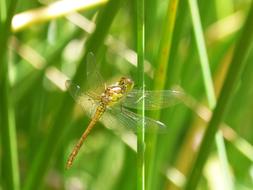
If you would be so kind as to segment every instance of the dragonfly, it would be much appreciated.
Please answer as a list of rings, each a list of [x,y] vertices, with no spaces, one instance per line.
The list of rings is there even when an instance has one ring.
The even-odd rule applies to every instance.
[[[143,117],[131,111],[130,109],[141,109],[141,103],[144,99],[145,104],[144,106],[145,110],[155,110],[169,107],[181,101],[185,94],[181,91],[175,90],[162,90],[156,91],[137,89],[134,88],[134,82],[131,78],[123,76],[116,82],[108,86],[103,85],[102,78],[96,68],[96,63],[94,54],[91,51],[87,56],[87,82],[86,89],[82,91],[81,87],[70,80],[67,80],[65,84],[67,89],[76,102],[86,111],[90,115],[91,119],[86,129],[68,157],[66,168],[68,169],[72,166],[73,162],[86,138],[99,120],[106,119],[104,115],[108,113],[114,116],[120,122],[131,129],[136,130],[141,123],[144,123],[145,129],[153,128],[156,129],[165,129],[168,127],[163,123],[148,117]],[[94,108],[87,111],[87,104],[92,104]],[[92,88],[96,88],[93,92]],[[101,83],[97,85],[96,83]]]

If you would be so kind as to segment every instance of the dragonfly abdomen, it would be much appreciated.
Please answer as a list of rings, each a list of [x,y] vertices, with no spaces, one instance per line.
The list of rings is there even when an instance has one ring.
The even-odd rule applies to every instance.
[[[88,126],[84,132],[76,145],[70,155],[67,162],[66,168],[69,169],[71,167],[74,160],[74,159],[78,153],[84,141],[87,137],[92,129],[105,111],[106,109],[106,105],[102,103],[101,102],[99,106],[98,106],[94,115]]]
[[[106,105],[105,104],[101,102],[99,106],[97,108],[95,113],[93,117],[94,119],[97,118],[97,120],[96,120],[97,122],[105,111],[106,109]]]

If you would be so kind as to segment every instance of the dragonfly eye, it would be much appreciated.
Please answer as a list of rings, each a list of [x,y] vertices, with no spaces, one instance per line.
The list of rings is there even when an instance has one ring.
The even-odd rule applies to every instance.
[[[123,89],[127,91],[127,92],[131,90],[132,90],[133,86],[134,86],[134,82],[129,78],[125,77],[121,77],[121,78],[118,83],[122,88]]]
[[[124,85],[126,78],[125,77],[121,77],[118,83],[120,85]]]
[[[130,78],[122,77],[121,78],[118,83],[120,85],[129,85],[133,84],[133,82]]]

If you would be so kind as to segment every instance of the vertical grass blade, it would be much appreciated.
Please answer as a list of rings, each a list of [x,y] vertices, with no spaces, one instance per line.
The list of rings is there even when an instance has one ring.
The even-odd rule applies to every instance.
[[[201,24],[200,17],[198,9],[197,1],[195,0],[188,0],[189,7],[191,15],[193,25],[194,33],[195,38],[199,55],[201,66],[202,74],[204,82],[205,89],[208,101],[209,106],[212,110],[215,106],[216,102],[211,73],[209,68],[209,64],[208,57],[204,40],[203,32]]]
[[[138,81],[139,83],[142,87],[143,96],[144,96],[145,86],[144,67],[145,45],[145,21],[144,4],[144,0],[138,0],[136,1],[137,5],[137,50],[138,58],[137,62],[138,70]],[[142,125],[138,126],[137,143],[137,190],[145,190],[145,137],[145,124],[143,119],[142,121]],[[145,104],[145,100],[144,97],[140,103],[142,108],[140,111],[140,116],[141,114],[144,119],[145,115],[145,110],[144,106]]]
[[[157,63],[156,70],[154,76],[153,89],[156,90],[160,90],[164,89],[167,76],[168,65],[171,53],[172,40],[174,31],[176,16],[177,14],[178,0],[171,0],[168,5],[166,18],[165,18],[162,30],[162,35],[159,47],[159,50],[157,58]],[[148,169],[146,173],[147,173],[147,188],[148,190],[155,189],[155,185],[157,178],[157,173],[158,171],[155,165],[155,156],[156,156],[155,152],[157,140],[157,135],[155,130],[152,134],[151,132],[147,137],[148,144],[147,148],[148,150],[146,156],[147,154],[147,161]],[[153,113],[152,118],[159,120],[160,116],[160,110],[158,110]]]
[[[205,44],[203,32],[201,24],[200,16],[199,14],[197,2],[196,0],[188,0],[189,7],[191,15],[192,22],[193,24],[194,34],[197,46],[197,48],[200,60],[202,75],[203,76],[205,89],[208,101],[209,107],[213,110],[216,104],[216,101],[214,89],[212,81],[211,73],[209,65],[209,61]],[[232,179],[230,175],[229,174],[228,164],[225,146],[222,134],[218,132],[215,139],[218,151],[218,154],[223,167],[222,169],[223,173],[223,181],[226,188],[227,189],[232,189]]]
[[[1,159],[2,172],[1,176],[3,176],[1,183],[5,189],[12,189],[19,190],[20,188],[19,176],[18,155],[16,137],[16,129],[15,120],[14,107],[12,103],[12,97],[10,93],[10,89],[9,72],[7,54],[7,45],[10,34],[10,22],[14,13],[16,5],[16,1],[11,1],[9,4],[6,0],[1,0],[0,3],[1,11],[0,26],[1,30],[0,41],[1,46],[0,47],[0,123],[2,151],[2,161]]]
[[[222,121],[228,106],[230,100],[234,90],[239,81],[239,77],[243,68],[245,64],[245,59],[251,44],[252,44],[253,32],[253,27],[252,23],[253,17],[253,6],[252,2],[247,19],[245,23],[240,37],[235,49],[233,57],[223,86],[216,106],[211,119],[208,126],[203,138],[195,163],[184,188],[188,190],[196,189],[204,164],[207,158],[211,148],[212,143],[215,137],[215,135],[219,128],[219,125]]]
[[[156,90],[160,90],[164,88],[167,75],[168,61],[170,57],[172,41],[175,24],[176,16],[177,14],[178,0],[171,0],[169,3],[167,11],[167,15],[164,22],[164,26],[160,43],[160,47],[159,48],[157,65],[154,77],[154,89]]]

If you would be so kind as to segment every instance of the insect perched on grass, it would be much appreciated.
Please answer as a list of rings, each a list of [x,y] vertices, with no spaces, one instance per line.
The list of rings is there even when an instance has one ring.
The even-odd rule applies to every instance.
[[[184,94],[182,92],[174,90],[150,91],[145,91],[134,89],[134,81],[127,77],[122,77],[115,83],[109,86],[104,88],[100,94],[98,94],[92,90],[92,87],[96,88],[95,82],[101,81],[100,76],[95,68],[95,58],[92,53],[88,53],[87,58],[87,79],[91,82],[90,85],[87,85],[90,89],[86,91],[82,91],[80,87],[69,80],[66,81],[66,86],[68,90],[77,103],[81,105],[85,111],[88,103],[92,104],[96,106],[95,110],[91,110],[91,120],[78,142],[73,149],[67,161],[66,168],[70,168],[84,141],[87,137],[90,132],[95,125],[101,118],[105,112],[108,112],[116,117],[119,121],[128,127],[135,130],[144,120],[145,128],[161,128],[165,129],[166,125],[163,123],[147,117],[143,117],[125,108],[140,109],[140,103],[144,97],[145,99],[145,109],[149,110],[153,110],[168,107],[172,105],[181,100]],[[102,87],[105,85],[101,84],[99,85]],[[106,119],[105,117],[102,119]]]

